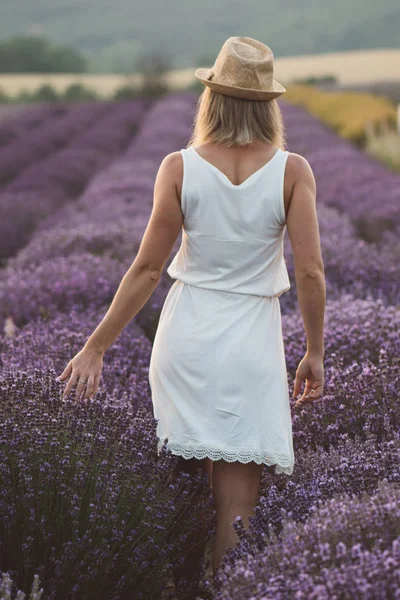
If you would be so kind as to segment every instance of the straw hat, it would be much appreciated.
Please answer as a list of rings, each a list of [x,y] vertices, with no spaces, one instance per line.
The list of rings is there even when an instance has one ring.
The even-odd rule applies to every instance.
[[[250,37],[236,37],[227,38],[221,49],[212,68],[198,68],[195,72],[195,76],[207,86],[213,90],[222,94],[239,98],[259,100],[268,100],[276,98],[285,92],[286,88],[273,78],[273,62],[274,56],[271,49],[266,45]]]

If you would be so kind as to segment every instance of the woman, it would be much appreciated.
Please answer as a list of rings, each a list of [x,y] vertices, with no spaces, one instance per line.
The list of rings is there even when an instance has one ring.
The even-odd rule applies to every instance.
[[[200,468],[207,472],[216,507],[218,521],[213,556],[214,575],[224,553],[238,541],[231,522],[240,514],[246,526],[257,502],[263,464],[289,476],[293,470],[294,458],[288,385],[281,324],[279,296],[290,288],[283,252],[283,239],[286,228],[293,248],[297,294],[305,329],[307,350],[296,371],[293,396],[300,396],[303,381],[306,385],[295,407],[321,399],[324,385],[324,342],[325,282],[316,209],[316,184],[308,161],[299,155],[285,151],[282,117],[276,99],[287,90],[273,78],[273,53],[267,45],[248,37],[231,37],[225,42],[212,69],[197,69],[195,75],[206,85],[198,105],[193,134],[187,148],[164,157],[156,177],[153,210],[136,258],[124,277],[107,314],[81,350],[69,363],[59,379],[69,378],[64,396],[77,384],[76,398],[93,396],[98,390],[104,352],[151,297],[182,226],[182,245],[167,271],[175,280],[164,302],[153,346],[149,374],[159,442],[181,458],[174,476],[181,470],[193,471]],[[174,571],[175,581],[195,572],[204,551],[204,543],[192,544],[183,569]],[[204,541],[204,530],[199,529],[196,539]]]

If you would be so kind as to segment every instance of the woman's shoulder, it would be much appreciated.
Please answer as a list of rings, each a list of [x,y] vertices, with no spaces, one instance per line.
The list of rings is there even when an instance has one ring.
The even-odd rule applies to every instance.
[[[293,180],[293,182],[299,179],[306,179],[313,180],[314,178],[313,172],[310,164],[306,158],[298,153],[288,152],[287,164],[286,169],[286,174],[288,178]]]
[[[288,151],[288,165],[294,170],[300,173],[305,172],[312,170],[310,165],[307,159],[303,156],[297,153],[292,152]]]

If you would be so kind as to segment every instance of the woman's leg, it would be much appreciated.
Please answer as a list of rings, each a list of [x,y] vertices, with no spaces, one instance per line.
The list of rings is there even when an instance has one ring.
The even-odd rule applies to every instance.
[[[180,580],[184,578],[194,581],[199,582],[200,570],[203,563],[205,551],[207,534],[207,526],[203,515],[199,515],[199,527],[187,538],[186,546],[183,551],[187,550],[183,567],[172,569],[175,586],[178,588]],[[212,489],[212,475],[213,463],[211,459],[207,458],[201,460],[195,459],[186,459],[180,457],[178,464],[173,473],[173,482],[181,471],[193,474],[201,469],[208,474],[208,484],[210,489]],[[195,506],[199,498],[197,493],[192,500],[193,506]],[[195,593],[192,600],[197,598]]]
[[[238,538],[232,524],[237,516],[241,516],[245,525],[248,529],[249,521],[248,517],[252,515],[259,498],[262,469],[263,465],[252,462],[245,464],[238,462],[229,463],[221,460],[214,462],[212,476],[212,487],[217,516],[217,523],[215,543],[213,553],[213,572],[214,576],[227,549],[235,547]]]

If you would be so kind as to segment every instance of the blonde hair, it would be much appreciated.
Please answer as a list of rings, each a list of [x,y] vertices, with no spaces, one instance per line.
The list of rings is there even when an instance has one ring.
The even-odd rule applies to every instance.
[[[286,138],[281,111],[276,99],[265,101],[243,99],[227,96],[216,92],[206,86],[198,100],[195,113],[193,131],[187,146],[195,146],[211,142],[229,147],[234,145],[245,146],[258,139],[286,151]]]

